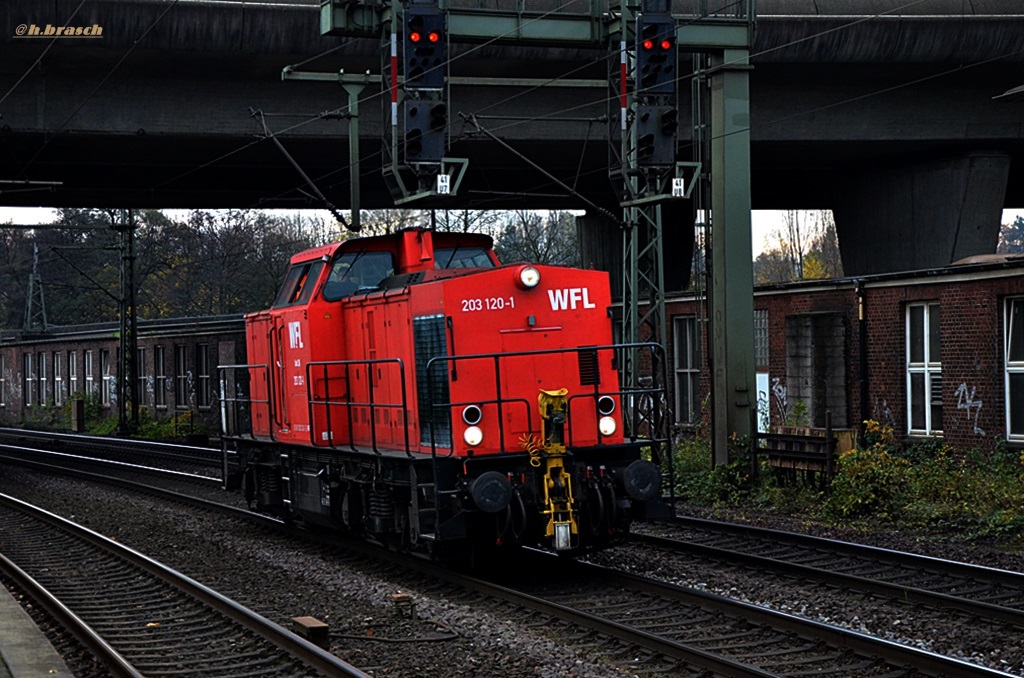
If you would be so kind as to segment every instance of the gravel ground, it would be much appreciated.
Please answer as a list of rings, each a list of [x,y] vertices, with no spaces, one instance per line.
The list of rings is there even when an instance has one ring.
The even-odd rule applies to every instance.
[[[773,575],[769,577],[754,569],[664,554],[652,549],[634,553],[620,546],[594,557],[594,562],[639,573],[804,617],[878,636],[926,650],[959,658],[1018,676],[1024,676],[1024,641],[1019,630],[982,622],[967,615],[956,614],[938,617],[912,605],[889,601],[867,594],[849,594],[827,587],[803,583],[794,578]],[[993,544],[957,542],[942,534],[911,534],[876,528],[836,528],[808,520],[740,510],[715,510],[681,505],[677,510],[680,515],[716,519],[820,536],[1016,571],[1021,570],[1022,556],[1017,549]]]
[[[330,549],[274,534],[255,531],[250,524],[228,518],[211,519],[208,513],[121,491],[62,478],[49,478],[15,469],[5,469],[0,481],[0,491],[47,508],[158,559],[289,628],[293,617],[311,615],[331,625],[331,651],[369,673],[381,676],[568,676],[586,678],[629,675],[613,667],[602,665],[539,628],[526,626],[471,604],[447,600],[428,589],[415,590],[366,564],[347,560]],[[408,592],[415,602],[416,620],[397,611],[391,595]],[[76,675],[99,676],[92,668],[84,667]]]
[[[332,651],[371,674],[383,676],[576,676],[583,678],[630,675],[560,641],[554,634],[492,609],[448,597],[437,588],[412,583],[368,564],[347,560],[332,550],[269,533],[257,532],[248,524],[125,492],[66,479],[47,477],[7,468],[0,480],[0,491],[46,507],[157,558],[288,627],[291,617],[310,615],[331,624]],[[850,595],[753,571],[695,559],[661,558],[619,547],[594,558],[596,562],[630,570],[942,652],[1024,676],[1024,640],[1004,630],[987,628],[967,618],[924,618],[909,608],[867,597],[851,602]],[[813,522],[758,513],[679,507],[681,513],[814,534],[1020,571],[1021,553],[984,544],[952,543],[938,535],[901,534],[883,530],[833,529]],[[393,593],[409,593],[415,602],[416,619],[400,613],[392,602]],[[77,675],[101,676],[86,666]]]

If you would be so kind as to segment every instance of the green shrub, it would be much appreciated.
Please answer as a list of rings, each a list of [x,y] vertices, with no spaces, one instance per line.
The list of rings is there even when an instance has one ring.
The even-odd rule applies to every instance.
[[[854,449],[840,455],[837,474],[831,484],[831,492],[825,506],[826,513],[839,518],[854,518],[870,516],[887,520],[897,520],[908,502],[908,481],[910,477],[910,465],[906,460],[893,456],[882,444],[876,444],[866,449]]]

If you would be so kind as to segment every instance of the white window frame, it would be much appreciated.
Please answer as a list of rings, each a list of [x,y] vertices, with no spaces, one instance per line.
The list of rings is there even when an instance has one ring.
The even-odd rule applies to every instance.
[[[675,419],[678,424],[692,425],[698,423],[701,412],[700,375],[700,344],[699,319],[694,315],[679,315],[673,317],[673,352]],[[690,411],[683,413],[682,408],[682,399],[680,395],[684,388],[690,405]]]
[[[175,408],[179,410],[190,409],[188,382],[188,347],[183,344],[176,344],[174,347],[175,391]]]
[[[35,394],[35,387],[34,383],[35,379],[34,358],[34,354],[26,351],[23,355],[23,377],[24,381],[23,394],[23,405],[27,408],[33,406],[33,397]]]
[[[210,371],[211,359],[211,344],[206,343],[196,345],[196,388],[197,406],[201,409],[210,409],[212,402],[211,373]]]
[[[138,347],[136,358],[136,391],[135,396],[138,406],[146,406],[146,374],[145,351],[145,347]]]
[[[45,407],[48,402],[48,392],[47,355],[44,351],[37,354],[37,366],[38,402],[40,406]]]
[[[104,407],[110,407],[111,405],[110,353],[108,349],[100,349],[101,384],[100,393],[101,391],[101,402]]]
[[[164,345],[154,346],[154,407],[158,409],[166,409],[167,405],[166,401],[167,391],[166,352]]]
[[[1019,317],[1024,319],[1024,297],[1009,297],[1004,300],[1004,392],[1006,437],[1007,441],[1016,442],[1024,441],[1024,422],[1022,422],[1021,432],[1017,433],[1013,432],[1011,419],[1013,399],[1011,387],[1011,376],[1024,375],[1024,356],[1018,356],[1016,360],[1011,359],[1011,347],[1015,330],[1024,333],[1024,322],[1021,327],[1015,328],[1012,321],[1013,317],[1012,311],[1014,306],[1018,306]],[[1024,392],[1019,396],[1024,398]]]
[[[69,391],[69,396],[72,396],[78,392],[78,356],[77,351],[68,351],[68,369]]]
[[[93,350],[86,350],[84,353],[84,360],[85,380],[86,394],[95,395],[97,392],[93,367]]]
[[[53,376],[53,395],[54,405],[58,407],[62,406],[64,402],[64,389],[62,357],[62,353],[55,351],[52,356]]]
[[[940,338],[940,348],[938,360],[933,359],[929,338],[929,333],[933,313],[938,312],[937,322],[941,323],[941,312],[938,302],[934,301],[907,303],[905,312],[906,376],[906,403],[907,409],[906,418],[908,435],[921,436],[943,436],[942,422],[933,422],[932,405],[936,402],[933,396],[933,385],[938,389],[939,405],[942,406],[941,324],[936,328]],[[911,325],[912,309],[923,309],[922,319],[923,323],[922,331],[923,361],[911,361]],[[925,404],[924,411],[924,428],[913,428],[913,388],[912,381],[915,375],[923,375]]]

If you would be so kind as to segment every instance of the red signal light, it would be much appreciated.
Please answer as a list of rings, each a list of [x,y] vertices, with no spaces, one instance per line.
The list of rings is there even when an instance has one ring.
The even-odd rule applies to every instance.
[[[433,31],[428,34],[428,41],[431,43],[438,43],[440,40],[440,35],[437,31]]]
[[[660,42],[660,46],[662,50],[667,50],[671,49],[673,44],[670,39],[664,39]]]
[[[422,35],[418,32],[414,31],[409,33],[408,38],[410,42],[417,43],[421,41]]]
[[[653,49],[654,45],[654,41],[650,39],[645,39],[642,43],[642,48],[645,50],[649,50]]]

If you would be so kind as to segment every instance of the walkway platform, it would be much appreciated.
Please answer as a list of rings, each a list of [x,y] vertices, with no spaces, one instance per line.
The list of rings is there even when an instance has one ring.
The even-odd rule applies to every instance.
[[[15,599],[6,588],[0,587],[0,678],[73,678],[73,674],[68,668],[61,657],[28,614]]]

